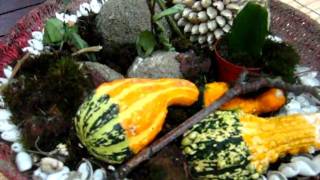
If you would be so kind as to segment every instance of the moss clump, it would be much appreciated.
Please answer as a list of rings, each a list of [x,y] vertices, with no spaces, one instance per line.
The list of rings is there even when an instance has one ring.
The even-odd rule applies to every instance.
[[[68,136],[68,132],[72,124],[72,119],[84,98],[93,88],[92,84],[72,57],[42,56],[39,59],[29,60],[23,67],[15,80],[7,86],[3,93],[6,101],[13,115],[12,119],[14,123],[20,125],[22,130],[24,144],[28,147],[33,147],[38,136],[39,138],[38,146],[42,148],[51,150],[57,143],[62,141]]]
[[[295,67],[299,62],[300,58],[298,54],[293,47],[285,43],[281,43],[275,42],[271,40],[267,40],[264,45],[263,50],[263,59],[264,65],[263,70],[268,73],[276,76],[280,76],[286,81],[290,82],[294,82],[294,73]]]

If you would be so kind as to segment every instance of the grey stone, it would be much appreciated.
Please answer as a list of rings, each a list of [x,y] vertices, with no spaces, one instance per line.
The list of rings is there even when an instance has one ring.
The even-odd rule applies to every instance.
[[[104,48],[107,52],[119,52],[119,49],[130,46],[130,47],[134,47],[137,38],[140,33],[146,30],[151,31],[151,14],[146,0],[108,0],[103,6],[100,12],[97,16],[96,21],[97,30],[100,34],[102,38],[103,42]],[[170,27],[164,18],[162,21],[165,27]]]
[[[180,64],[175,58],[178,53],[176,52],[172,52],[158,51],[153,53],[150,57],[145,58],[137,57],[134,62],[131,66],[128,71],[128,77],[153,78],[183,78],[183,76],[180,70]]]
[[[84,67],[86,71],[91,77],[91,78],[95,85],[98,85],[104,82],[108,82],[114,80],[121,79],[125,78],[121,74],[115,71],[109,67],[105,65],[99,63],[93,62],[83,62],[82,64]]]

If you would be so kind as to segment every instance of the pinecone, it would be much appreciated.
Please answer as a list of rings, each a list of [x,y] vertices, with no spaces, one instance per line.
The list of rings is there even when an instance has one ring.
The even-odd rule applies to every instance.
[[[217,40],[221,38],[224,34],[230,31],[233,21],[235,17],[239,11],[245,4],[248,0],[173,0],[173,4],[181,4],[185,5],[184,10],[180,13],[176,13],[173,18],[176,20],[178,25],[190,39],[192,42],[196,42],[202,45],[206,43],[210,46]]]

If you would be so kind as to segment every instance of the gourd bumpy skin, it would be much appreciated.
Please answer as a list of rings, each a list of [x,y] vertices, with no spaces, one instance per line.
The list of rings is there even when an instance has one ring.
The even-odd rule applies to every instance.
[[[110,163],[121,163],[133,154],[138,152],[152,141],[160,131],[164,122],[167,112],[167,107],[171,105],[190,105],[197,101],[199,92],[196,86],[192,83],[186,80],[178,79],[137,79],[133,78],[129,79],[118,80],[100,85],[91,96],[87,98],[78,111],[75,120],[75,125],[77,134],[80,140],[92,155],[101,160]]]
[[[320,149],[320,143],[319,129],[320,125],[320,113],[305,115],[293,115],[268,118],[260,118],[256,116],[239,111],[218,111],[211,114],[195,125],[187,132],[186,132],[182,141],[182,149],[188,160],[189,166],[193,175],[199,179],[258,179],[267,169],[270,163],[275,162],[279,157],[283,157],[287,154],[296,154],[306,152],[310,149]]]

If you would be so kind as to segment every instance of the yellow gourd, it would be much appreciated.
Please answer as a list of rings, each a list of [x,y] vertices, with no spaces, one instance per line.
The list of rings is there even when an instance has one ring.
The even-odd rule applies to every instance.
[[[295,154],[307,152],[311,149],[320,149],[320,113],[304,115],[300,114],[267,118],[261,118],[254,115],[245,113],[242,111],[218,111],[211,114],[195,125],[185,134],[182,143],[183,152],[187,157],[189,165],[193,174],[200,179],[258,179],[267,169],[270,163],[274,162],[279,158],[289,154]]]
[[[279,110],[286,102],[286,97],[281,89],[272,88],[255,98],[241,98],[239,97],[235,98],[221,106],[220,109],[223,110],[241,109],[243,111],[247,113],[253,114],[257,114],[266,113]],[[226,93],[229,89],[227,84],[223,82],[215,82],[207,84],[204,93],[204,106],[206,107],[208,106]]]

